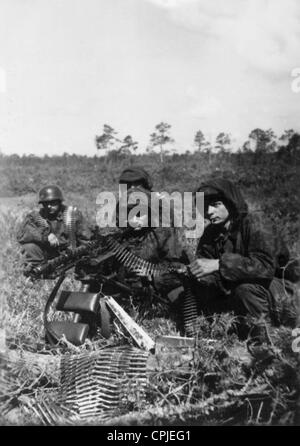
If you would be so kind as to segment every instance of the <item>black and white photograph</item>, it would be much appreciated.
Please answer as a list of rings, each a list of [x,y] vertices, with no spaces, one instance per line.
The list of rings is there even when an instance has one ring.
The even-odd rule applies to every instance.
[[[300,1],[291,0],[0,0],[0,427],[101,426],[101,441],[118,441],[137,444],[199,441],[199,427],[235,427],[300,426]]]

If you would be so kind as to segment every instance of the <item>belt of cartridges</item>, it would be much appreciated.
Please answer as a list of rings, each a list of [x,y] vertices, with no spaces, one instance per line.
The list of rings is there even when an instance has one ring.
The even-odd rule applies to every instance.
[[[63,219],[69,239],[69,243],[72,250],[76,249],[76,220],[77,208],[74,206],[67,206],[63,214]]]
[[[190,286],[187,282],[184,285],[184,294],[183,309],[183,313],[184,329],[187,336],[195,336],[197,332],[197,319],[198,313],[196,297],[192,291]]]
[[[97,421],[108,421],[119,413],[120,409],[126,409],[133,399],[140,400],[144,395],[148,381],[147,362],[150,353],[130,346],[117,346],[102,349],[92,352],[75,355],[63,355],[60,363],[61,379],[58,394],[52,392],[48,395],[43,390],[43,397],[33,402],[33,410],[43,424],[48,425],[77,425],[82,420],[92,417],[97,417]]]
[[[171,272],[178,271],[178,269],[172,266],[158,265],[152,263],[144,260],[130,252],[128,249],[120,245],[121,244],[115,240],[111,239],[107,243],[112,250],[117,260],[129,270],[138,271],[144,275],[158,276],[164,272]],[[197,332],[197,320],[198,312],[196,296],[194,294],[186,278],[184,279],[184,297],[182,311],[183,309],[183,315],[184,329],[187,336],[194,336]],[[188,268],[181,269],[181,273],[187,276],[188,274]]]
[[[138,272],[146,276],[152,276],[156,277],[165,272],[176,272],[178,268],[176,268],[171,265],[161,265],[152,263],[141,258],[132,253],[129,249],[123,246],[117,241],[113,239],[108,239],[107,243],[110,249],[112,249],[114,255],[117,260],[130,271]]]
[[[61,403],[66,404],[78,413],[81,418],[102,415],[106,413],[118,409],[128,401],[128,397],[138,391],[141,397],[147,383],[147,361],[149,353],[136,348],[126,346],[122,347],[112,347],[81,355],[66,355],[62,357],[61,364],[61,378],[60,395],[59,399]]]

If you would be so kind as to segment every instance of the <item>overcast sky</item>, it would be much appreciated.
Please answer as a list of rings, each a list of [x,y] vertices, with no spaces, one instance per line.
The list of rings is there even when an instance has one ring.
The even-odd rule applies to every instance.
[[[236,144],[245,141],[253,128],[273,128],[279,136],[285,129],[293,128],[300,132],[300,93],[293,92],[291,71],[300,65],[300,0],[0,0],[0,147],[4,153],[60,154],[64,152],[94,155],[96,151],[94,140],[95,134],[101,134],[105,122],[115,128],[121,137],[131,134],[145,149],[155,125],[161,121],[171,124],[176,150],[181,151],[191,149],[195,132],[200,129],[211,139],[220,131],[231,132]]]

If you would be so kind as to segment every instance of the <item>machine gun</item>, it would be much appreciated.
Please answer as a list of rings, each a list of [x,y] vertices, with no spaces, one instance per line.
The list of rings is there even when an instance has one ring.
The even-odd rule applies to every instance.
[[[32,272],[34,278],[59,278],[47,302],[44,313],[44,322],[47,340],[52,344],[57,343],[63,336],[70,342],[76,345],[81,345],[87,337],[93,338],[98,334],[108,338],[111,334],[111,313],[113,306],[108,310],[107,295],[113,299],[122,295],[126,295],[126,301],[135,294],[131,286],[119,279],[119,267],[123,266],[127,272],[134,276],[138,276],[146,285],[142,290],[148,291],[151,287],[151,280],[167,272],[171,272],[186,275],[188,270],[184,265],[180,268],[175,264],[154,264],[135,255],[125,246],[123,246],[114,233],[100,236],[83,246],[68,251],[36,268]],[[87,273],[78,278],[82,283],[81,291],[61,291],[56,303],[54,315],[50,321],[49,317],[51,308],[68,271],[75,267],[75,273],[82,270]],[[76,313],[72,320],[63,321],[55,319],[55,311],[71,313]],[[141,288],[136,291],[140,298],[142,294]]]
[[[58,256],[31,270],[32,279],[45,278],[49,277],[54,278],[58,277],[78,264],[99,264],[111,257],[113,257],[128,270],[140,276],[151,277],[157,277],[162,274],[168,272],[175,272],[182,275],[188,275],[189,271],[187,266],[183,265],[178,266],[171,263],[165,264],[155,264],[145,260],[137,256],[119,242],[114,234],[109,234],[105,235],[98,235],[96,240],[88,242],[84,245],[74,249],[68,249]]]
[[[98,235],[96,239],[88,242],[80,247],[72,249],[68,248],[65,250],[58,256],[36,267],[33,267],[30,271],[30,275],[33,280],[39,279],[56,278],[60,276],[78,264],[87,262],[90,260],[99,256],[111,253],[111,249],[108,248],[107,241],[111,234],[105,235]]]

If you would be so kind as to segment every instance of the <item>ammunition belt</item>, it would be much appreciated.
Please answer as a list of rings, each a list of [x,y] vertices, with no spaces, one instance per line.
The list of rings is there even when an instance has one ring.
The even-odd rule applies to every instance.
[[[63,221],[65,226],[69,241],[70,247],[73,251],[76,247],[76,220],[77,208],[73,206],[67,206],[63,213]]]
[[[97,417],[97,421],[107,422],[120,413],[120,409],[126,409],[126,405],[130,400],[143,398],[148,381],[147,370],[147,364],[149,353],[130,346],[117,346],[82,354],[62,356],[60,366],[61,378],[58,394],[51,389],[49,393],[43,389],[42,397],[32,401],[31,407],[35,414],[44,425],[77,425],[83,420],[93,417]]]
[[[198,313],[196,297],[192,291],[189,284],[185,282],[184,289],[183,314],[184,329],[187,336],[195,336],[197,330],[196,325]]]
[[[178,268],[176,268],[171,265],[163,265],[155,264],[151,262],[145,260],[129,251],[126,247],[122,246],[119,242],[113,239],[108,239],[107,243],[109,247],[113,252],[114,255],[118,262],[128,269],[130,271],[134,272],[138,272],[143,275],[148,276],[152,276],[156,277],[160,275],[165,272],[176,272]]]
[[[108,414],[112,415],[112,411],[118,409],[126,402],[135,385],[135,391],[143,392],[147,383],[147,360],[150,353],[128,346],[122,347],[112,347],[81,355],[66,355],[62,357],[61,364],[61,382],[59,399],[61,403],[66,405],[79,414],[80,418],[84,418]]]

